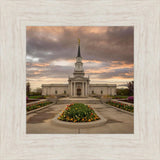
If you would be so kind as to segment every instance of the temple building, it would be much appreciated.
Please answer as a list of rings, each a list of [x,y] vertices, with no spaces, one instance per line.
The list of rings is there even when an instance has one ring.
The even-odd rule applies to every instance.
[[[42,95],[53,95],[64,94],[69,96],[70,97],[87,97],[93,95],[116,95],[116,84],[90,84],[90,80],[89,77],[85,77],[85,74],[83,66],[81,53],[80,50],[80,40],[78,40],[78,52],[74,69],[73,76],[68,78],[68,84],[42,84]]]

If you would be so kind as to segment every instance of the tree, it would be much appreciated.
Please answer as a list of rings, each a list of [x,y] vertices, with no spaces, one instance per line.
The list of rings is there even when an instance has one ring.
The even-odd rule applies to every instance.
[[[129,96],[129,89],[127,88],[118,88],[120,89],[116,89],[116,92],[117,96]]]
[[[36,88],[36,93],[39,95],[43,94],[42,93],[42,88]]]
[[[29,96],[30,96],[30,91],[31,91],[30,87],[30,83],[28,81],[26,84],[26,95]]]
[[[134,92],[134,81],[132,81],[127,84],[129,91],[129,95],[133,96]]]

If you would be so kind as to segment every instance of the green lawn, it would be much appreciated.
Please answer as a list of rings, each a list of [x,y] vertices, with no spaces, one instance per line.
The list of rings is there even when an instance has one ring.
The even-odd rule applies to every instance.
[[[36,99],[46,98],[46,96],[38,95],[34,95],[36,96],[30,96],[27,98]]]
[[[126,99],[130,96],[110,96],[114,99]]]

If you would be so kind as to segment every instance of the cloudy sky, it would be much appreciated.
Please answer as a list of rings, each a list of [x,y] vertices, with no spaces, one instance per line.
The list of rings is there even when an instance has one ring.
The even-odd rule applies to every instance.
[[[27,27],[26,33],[27,39],[26,57],[27,67],[27,79],[31,84],[31,88],[34,89],[41,86],[41,84],[60,83],[68,83],[68,75],[72,76],[74,68],[75,58],[77,55],[77,50],[78,46],[77,39],[80,38],[81,42],[81,55],[83,59],[84,67],[85,71],[85,75],[90,77],[90,83],[116,83],[119,87],[123,87],[128,82],[133,80],[133,69],[134,65],[133,61],[134,35],[134,31],[133,27],[50,27],[41,26],[39,27]]]

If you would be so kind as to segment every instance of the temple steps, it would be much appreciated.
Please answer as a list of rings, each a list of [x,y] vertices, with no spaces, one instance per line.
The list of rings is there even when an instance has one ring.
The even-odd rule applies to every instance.
[[[76,98],[78,97],[73,98],[65,97],[67,98],[62,98],[58,99],[57,104],[68,104],[77,103],[92,104],[101,104],[101,103],[100,99],[92,97]]]

